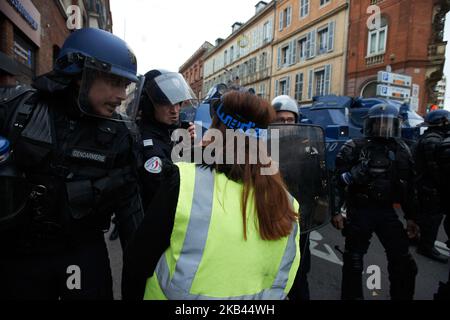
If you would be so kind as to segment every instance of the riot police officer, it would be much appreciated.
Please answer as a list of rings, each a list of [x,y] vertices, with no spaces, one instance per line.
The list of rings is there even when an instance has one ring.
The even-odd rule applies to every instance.
[[[139,169],[142,186],[142,196],[144,208],[147,208],[157,191],[164,176],[162,171],[169,167],[173,166],[171,155],[173,146],[179,141],[172,141],[172,135],[173,131],[181,127],[188,130],[193,141],[195,137],[195,127],[192,121],[180,122],[180,112],[183,107],[191,107],[196,104],[196,99],[195,95],[181,74],[164,70],[152,70],[145,74],[145,83],[140,103],[140,107],[141,117],[139,125],[141,135],[143,142],[143,155],[144,165]]]
[[[137,65],[135,56],[124,41],[108,32],[97,29],[81,29],[71,34],[66,40],[58,57],[53,71],[35,80],[33,91],[20,87],[3,89],[0,110],[0,135],[6,136],[11,143],[11,155],[14,165],[23,173],[30,191],[27,197],[27,203],[20,215],[16,214],[12,218],[20,217],[20,221],[7,221],[8,226],[0,234],[0,249],[2,256],[0,263],[0,297],[8,299],[113,299],[111,270],[104,235],[109,228],[111,215],[115,214],[119,222],[121,243],[124,248],[143,217],[143,212],[138,190],[135,145],[135,134],[131,130],[137,105],[129,105],[138,88]]]
[[[450,169],[450,112],[443,110],[429,112],[425,117],[423,127],[429,127],[418,141],[414,154],[417,174],[417,181],[420,209],[420,216],[419,223],[421,231],[420,241],[418,245],[417,252],[432,259],[445,263],[447,260],[434,246],[439,228],[444,214],[448,216],[449,208],[448,201],[444,198],[449,190]]]
[[[363,299],[362,281],[363,263],[363,258],[369,248],[371,236],[375,233],[386,250],[390,283],[390,295],[392,300],[405,299],[413,299],[415,287],[415,279],[417,272],[417,266],[408,249],[408,236],[414,236],[419,231],[414,221],[416,215],[415,210],[415,198],[413,162],[411,154],[407,146],[400,138],[400,121],[397,108],[389,105],[379,104],[370,109],[364,125],[365,138],[349,140],[342,148],[336,157],[336,168],[337,190],[340,195],[336,213],[332,220],[333,224],[337,229],[342,230],[346,239],[342,280],[342,299]],[[400,203],[405,215],[408,227],[406,232],[393,207],[395,203]],[[347,208],[347,216],[345,220],[340,211],[342,205],[345,201]]]

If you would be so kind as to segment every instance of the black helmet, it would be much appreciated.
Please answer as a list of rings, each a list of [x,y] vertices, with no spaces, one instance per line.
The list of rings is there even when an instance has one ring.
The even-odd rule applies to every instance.
[[[392,105],[386,104],[379,104],[372,107],[369,111],[364,123],[364,135],[367,137],[392,138],[401,137],[401,121],[398,109]]]
[[[421,126],[424,127],[435,127],[444,129],[448,129],[450,126],[450,112],[446,110],[436,110],[430,112],[425,116],[423,125],[422,123]]]

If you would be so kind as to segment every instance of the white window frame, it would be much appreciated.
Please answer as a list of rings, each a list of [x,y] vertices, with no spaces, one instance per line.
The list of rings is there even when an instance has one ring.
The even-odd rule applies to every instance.
[[[280,65],[281,67],[285,67],[289,65],[290,59],[290,55],[289,44],[287,44],[281,47],[281,61]],[[284,52],[286,52],[286,59],[284,62]]]
[[[325,95],[325,75],[326,77],[325,71],[325,67],[320,67],[322,68],[315,69],[313,73],[314,77],[313,84],[313,96],[321,96]],[[318,94],[318,85],[317,87],[318,78],[317,74],[319,73],[322,72],[323,74],[323,80],[321,83],[321,88],[322,94]]]
[[[320,3],[321,2],[322,2],[322,0],[319,0],[321,1],[319,2],[319,9],[323,9],[321,8],[325,7],[331,3],[331,0],[323,0],[324,1],[326,2],[322,3]]]
[[[300,62],[305,61],[306,61],[308,57],[307,54],[307,44],[308,46],[307,39],[307,35],[305,35],[301,37],[297,40],[298,52],[298,58]],[[304,55],[302,58],[301,52],[302,54],[302,49],[301,42],[304,41]]]
[[[305,19],[308,15],[309,17],[310,7],[310,0],[299,0],[300,2],[300,6],[299,4],[300,10],[300,19]],[[307,7],[307,12],[304,8]],[[304,12],[306,11],[306,13]]]
[[[320,55],[328,53],[328,44],[330,35],[329,34],[329,24],[317,29],[317,37],[316,44],[317,48],[315,48],[316,52],[316,55]],[[321,32],[324,32],[326,29],[325,46],[324,50],[322,53],[320,50],[320,43],[321,45],[320,36]]]
[[[378,55],[386,53],[386,49],[388,34],[388,25],[385,26],[380,28],[372,31],[369,31],[368,35],[367,50],[367,57],[377,56]],[[385,31],[384,47],[384,51],[379,51],[378,44],[379,46],[379,38],[381,31]],[[373,53],[370,52],[371,46],[371,36],[376,33],[376,39],[375,37],[376,45],[376,51]]]

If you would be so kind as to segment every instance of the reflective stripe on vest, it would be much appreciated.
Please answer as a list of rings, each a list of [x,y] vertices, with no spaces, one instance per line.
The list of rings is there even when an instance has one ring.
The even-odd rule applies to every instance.
[[[175,270],[172,279],[170,277],[170,271],[166,260],[166,256],[164,253],[159,261],[155,270],[159,285],[166,298],[170,300],[222,300],[226,299],[233,300],[278,300],[286,298],[285,290],[289,278],[289,274],[295,258],[297,248],[296,239],[298,231],[298,223],[294,223],[294,227],[288,239],[285,251],[282,258],[278,272],[271,288],[252,295],[248,295],[220,298],[201,295],[196,295],[190,294],[192,286],[204,252],[209,230],[212,213],[214,193],[214,173],[207,169],[196,166],[195,172],[195,182],[192,206],[185,238],[181,252],[176,264]],[[289,195],[290,199],[294,202],[294,198]]]

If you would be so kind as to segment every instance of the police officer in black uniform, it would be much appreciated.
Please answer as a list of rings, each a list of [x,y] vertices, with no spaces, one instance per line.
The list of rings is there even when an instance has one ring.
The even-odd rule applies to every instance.
[[[3,89],[1,93],[0,116],[0,135],[7,137],[11,144],[11,157],[15,167],[22,171],[27,187],[22,190],[29,195],[22,213],[13,215],[15,221],[5,221],[0,236],[0,298],[6,299],[113,299],[111,269],[103,233],[109,229],[111,215],[115,214],[119,222],[121,243],[124,247],[144,216],[138,189],[135,146],[137,142],[136,135],[130,130],[137,106],[127,105],[126,101],[137,101],[132,96],[138,86],[136,58],[125,42],[108,32],[97,29],[82,29],[73,33],[66,39],[52,72],[38,78],[34,84],[35,90],[20,87]]]
[[[151,70],[145,76],[145,84],[141,97],[139,110],[141,111],[139,125],[142,141],[143,139],[143,159],[144,163],[139,170],[140,179],[142,184],[142,196],[144,208],[148,207],[157,191],[161,182],[164,177],[164,170],[173,166],[172,159],[172,149],[179,141],[172,140],[172,133],[177,129],[182,128],[188,130],[192,140],[196,138],[193,119],[189,119],[185,122],[180,121],[180,112],[182,108],[189,108],[196,104],[196,99],[195,95],[181,74],[164,70]]]
[[[415,196],[413,162],[411,153],[407,146],[400,138],[400,122],[397,108],[389,105],[379,104],[370,109],[364,125],[365,138],[349,140],[342,148],[336,158],[337,191],[340,196],[340,202],[332,222],[337,229],[342,230],[346,238],[342,282],[342,300],[363,299],[362,277],[363,267],[363,258],[369,248],[371,236],[375,232],[386,250],[390,283],[390,295],[392,300],[408,300],[413,299],[415,287],[415,279],[417,272],[417,266],[408,249],[409,242],[408,238],[417,235],[418,228],[414,221],[416,215],[415,210]],[[408,227],[406,232],[393,207],[395,203],[400,203],[404,212]],[[345,202],[347,206],[347,216],[345,220],[340,212],[341,206]]]
[[[418,253],[443,263],[447,262],[447,258],[440,254],[434,246],[442,219],[443,215],[447,215],[447,221],[450,206],[445,198],[447,196],[450,185],[449,181],[450,177],[450,112],[443,110],[437,110],[429,113],[425,116],[423,127],[429,127],[418,141],[414,154],[417,174],[417,181],[420,209],[420,216],[419,223],[421,231],[420,239],[417,250]]]

